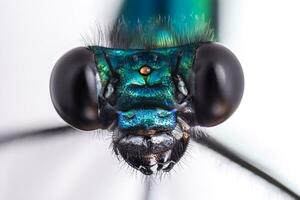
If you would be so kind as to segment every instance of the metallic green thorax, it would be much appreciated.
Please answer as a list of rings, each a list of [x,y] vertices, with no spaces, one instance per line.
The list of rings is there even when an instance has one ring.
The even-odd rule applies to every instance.
[[[150,19],[159,16],[163,18],[170,18],[173,22],[173,29],[176,34],[182,35],[185,37],[189,37],[187,34],[195,32],[195,29],[199,28],[203,28],[204,25],[203,22],[208,23],[211,29],[216,30],[217,24],[217,4],[218,0],[153,0],[124,0],[121,8],[119,14],[119,18],[123,18],[126,22],[130,22],[135,23],[138,19],[141,24],[147,24]],[[183,30],[189,30],[187,32]]]
[[[119,128],[124,129],[136,129],[140,128],[147,129],[159,128],[164,129],[174,129],[176,122],[176,94],[178,91],[174,83],[174,78],[178,75],[186,81],[189,77],[190,70],[191,70],[197,45],[193,44],[180,47],[153,49],[142,49],[132,50],[112,49],[95,46],[89,48],[95,53],[97,65],[102,87],[107,87],[109,84],[114,85],[115,90],[114,93],[116,101],[114,105],[119,114],[118,121]],[[151,70],[147,76],[140,73],[140,69],[145,66],[149,67]],[[105,91],[101,95],[105,97]]]

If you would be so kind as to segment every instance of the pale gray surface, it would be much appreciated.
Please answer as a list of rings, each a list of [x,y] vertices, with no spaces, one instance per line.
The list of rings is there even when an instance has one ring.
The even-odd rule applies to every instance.
[[[11,200],[90,200],[103,199],[142,200],[144,193],[144,176],[118,161],[109,147],[111,139],[106,134],[96,133],[80,133],[72,131],[67,135],[32,138],[17,141],[0,146],[0,199]],[[193,142],[189,147],[188,153],[171,174],[166,174],[160,182],[158,177],[151,193],[151,199],[160,200],[203,199],[242,199],[246,200],[291,199],[276,188],[233,163],[208,149]]]

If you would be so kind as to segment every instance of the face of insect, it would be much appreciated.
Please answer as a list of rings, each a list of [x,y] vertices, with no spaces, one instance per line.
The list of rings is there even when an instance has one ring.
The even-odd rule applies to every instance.
[[[149,175],[157,171],[169,171],[184,153],[188,143],[189,137],[185,123],[178,123],[177,109],[176,108],[178,102],[175,95],[177,93],[176,84],[173,79],[174,70],[176,70],[176,63],[177,49],[163,49],[165,50],[141,51],[114,51],[106,50],[104,55],[98,54],[98,62],[99,72],[103,71],[102,59],[115,61],[110,66],[110,73],[118,80],[111,84],[115,92],[110,94],[104,94],[108,100],[113,99],[109,102],[117,109],[117,125],[114,129],[113,138],[113,147],[116,154],[122,156],[125,161],[131,166],[139,170],[144,174]]]
[[[51,77],[51,96],[56,110],[65,121],[77,128],[83,130],[110,129],[113,133],[113,148],[117,156],[121,156],[129,165],[147,175],[160,171],[169,172],[185,153],[190,137],[190,127],[198,125],[205,126],[214,126],[226,120],[235,110],[239,104],[243,91],[243,76],[241,67],[235,56],[226,48],[220,45],[212,43],[187,45],[182,47],[145,50],[131,50],[109,49],[97,46],[72,50],[61,58],[56,65]]]

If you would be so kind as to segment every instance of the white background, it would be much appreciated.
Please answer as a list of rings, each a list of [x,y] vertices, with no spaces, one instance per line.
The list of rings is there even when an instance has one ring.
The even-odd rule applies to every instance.
[[[214,136],[238,152],[251,160],[262,169],[266,171],[300,194],[300,159],[298,155],[300,151],[300,127],[299,123],[300,103],[299,89],[300,83],[300,55],[299,51],[300,41],[300,27],[299,23],[300,15],[300,2],[296,0],[281,1],[277,0],[221,0],[220,30],[222,42],[236,53],[243,66],[246,83],[244,98],[237,112],[230,119],[220,126],[207,130]],[[28,130],[33,128],[50,127],[64,123],[55,112],[51,103],[49,93],[49,79],[52,68],[58,58],[69,49],[83,45],[81,35],[87,34],[95,25],[96,21],[105,24],[109,24],[115,15],[120,4],[119,0],[102,1],[90,0],[79,0],[75,1],[67,0],[28,0],[24,1],[16,0],[0,0],[0,136],[14,131]]]

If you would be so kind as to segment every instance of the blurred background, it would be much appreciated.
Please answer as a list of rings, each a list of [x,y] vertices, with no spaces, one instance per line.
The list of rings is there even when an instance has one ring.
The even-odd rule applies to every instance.
[[[7,142],[1,142],[1,139],[41,129],[57,127],[65,124],[56,113],[51,103],[49,91],[49,81],[52,68],[59,57],[72,48],[84,45],[82,36],[90,34],[97,22],[106,27],[114,22],[122,6],[123,0],[79,0],[75,1],[67,0],[0,0],[0,109],[1,113],[0,120],[0,199],[10,200],[19,199],[56,199],[142,199],[144,195],[144,179],[139,172],[135,172],[115,158],[110,147],[110,136],[106,133],[85,133],[74,131],[55,131],[56,134]],[[299,50],[300,40],[299,12],[300,2],[296,0],[277,1],[271,0],[225,0],[218,3],[218,33],[219,41],[231,49],[242,62],[246,83],[244,97],[236,113],[228,120],[218,127],[207,129],[209,133],[296,192],[300,194],[300,164],[299,151],[300,127],[298,123],[300,108],[299,102],[300,72]],[[153,199],[289,199],[289,197],[271,185],[210,150],[195,144],[191,144],[188,154],[172,173],[156,184],[153,189]]]

